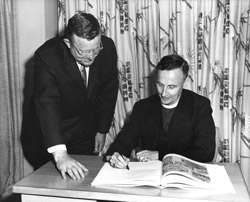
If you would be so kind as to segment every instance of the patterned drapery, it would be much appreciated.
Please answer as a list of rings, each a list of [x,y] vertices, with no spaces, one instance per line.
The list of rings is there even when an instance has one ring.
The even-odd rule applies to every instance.
[[[173,53],[177,53],[185,58],[190,66],[190,75],[185,87],[209,98],[213,109],[213,116],[219,132],[219,152],[218,161],[239,163],[248,187],[250,187],[250,64],[250,11],[250,0],[208,0],[204,1],[194,0],[89,0],[58,0],[59,29],[62,33],[69,18],[77,11],[86,11],[96,16],[102,25],[102,32],[113,39],[116,45],[118,53],[118,63],[120,87],[113,123],[107,138],[107,146],[112,141],[123,125],[125,119],[130,112],[135,102],[154,93],[153,72],[157,63],[162,56]]]
[[[20,142],[20,136],[22,117],[21,118],[22,110],[21,101],[22,93],[20,85],[21,83],[21,78],[19,72],[20,67],[19,64],[18,42],[17,21],[17,6],[15,0],[7,0],[9,1],[0,0],[0,72],[0,136],[0,202],[11,194],[11,186],[23,177],[23,159],[22,150]]]

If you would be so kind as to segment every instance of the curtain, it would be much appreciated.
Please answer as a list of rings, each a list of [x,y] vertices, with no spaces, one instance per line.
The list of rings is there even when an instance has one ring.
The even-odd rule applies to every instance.
[[[163,56],[168,54],[177,53],[186,59],[190,66],[190,72],[185,87],[210,99],[213,110],[214,121],[219,133],[218,157],[216,161],[229,162],[237,162],[241,167],[246,183],[250,188],[250,108],[249,104],[250,96],[250,48],[250,4],[249,0],[209,0],[203,1],[193,0],[89,0],[58,0],[59,29],[62,33],[69,18],[77,11],[85,11],[91,13],[97,17],[101,24],[103,33],[113,39],[116,45],[119,59],[118,63],[120,87],[113,123],[107,138],[107,148],[123,125],[124,121],[131,111],[134,103],[140,99],[145,98],[155,92],[152,74],[159,59]]]
[[[21,122],[21,99],[20,80],[17,48],[18,44],[17,27],[17,21],[16,0],[0,0],[0,68],[0,132],[0,160],[1,164],[0,169],[0,191],[1,197],[10,190],[10,186],[22,178],[23,174],[23,164],[22,151],[19,136],[20,138]]]

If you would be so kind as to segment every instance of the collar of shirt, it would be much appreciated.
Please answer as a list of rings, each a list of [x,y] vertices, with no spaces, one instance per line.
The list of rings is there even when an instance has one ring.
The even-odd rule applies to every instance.
[[[162,108],[163,107],[167,109],[171,109],[175,108],[178,104],[179,102],[179,98],[175,103],[170,105],[166,105],[162,104]]]
[[[89,73],[89,66],[85,67],[81,64],[77,62],[76,62],[80,72],[82,69],[83,68],[85,68],[86,72],[87,83],[88,83]]]

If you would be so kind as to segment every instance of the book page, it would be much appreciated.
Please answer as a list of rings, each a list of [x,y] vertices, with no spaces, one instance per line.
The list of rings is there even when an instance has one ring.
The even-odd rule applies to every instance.
[[[162,162],[157,160],[156,161],[142,162],[130,162],[129,165],[129,170],[125,169],[120,169],[111,167],[109,163],[105,163],[91,184],[93,186],[113,185],[114,186],[140,186],[144,185],[153,186],[160,186],[160,182],[162,174]]]
[[[226,170],[225,170],[224,166],[216,165],[209,165],[207,166],[208,174],[210,177],[210,182],[208,183],[200,183],[190,178],[186,178],[185,176],[176,174],[171,174],[166,176],[162,182],[164,185],[164,187],[172,187],[184,189],[200,189],[213,191],[215,193],[235,193],[235,190],[231,181],[227,174]]]
[[[171,155],[166,155],[163,159],[163,168],[162,166],[163,172],[163,176],[166,176],[172,174],[176,174],[180,175],[179,177],[184,174],[189,180],[193,180],[198,181],[202,183],[210,183],[210,179],[208,171],[206,165],[192,160],[186,158],[179,155],[173,154]]]
[[[227,193],[236,193],[236,192],[232,183],[228,175],[224,166],[211,164],[207,165],[208,172],[211,180],[211,183],[210,183],[214,190],[216,190],[220,192]]]
[[[175,187],[189,189],[206,189],[215,190],[222,193],[235,193],[234,188],[224,167],[219,165],[213,164],[207,164],[198,162],[179,155],[174,154],[170,154],[165,156],[163,160],[163,177],[161,182],[163,187]]]

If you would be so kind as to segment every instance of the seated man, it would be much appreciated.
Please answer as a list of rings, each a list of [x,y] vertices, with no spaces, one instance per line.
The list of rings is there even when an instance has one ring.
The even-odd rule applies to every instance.
[[[209,99],[183,88],[185,81],[188,76],[189,67],[187,62],[181,57],[177,55],[170,55],[162,58],[156,68],[156,86],[158,94],[153,95],[148,98],[138,101],[134,106],[130,119],[117,136],[115,140],[111,145],[104,157],[113,167],[120,168],[126,168],[132,150],[140,145],[141,151],[136,154],[138,161],[147,161],[157,159],[162,160],[165,154],[172,153],[179,154],[194,160],[201,162],[211,162],[214,156],[215,146],[215,127],[212,115],[212,111]]]

